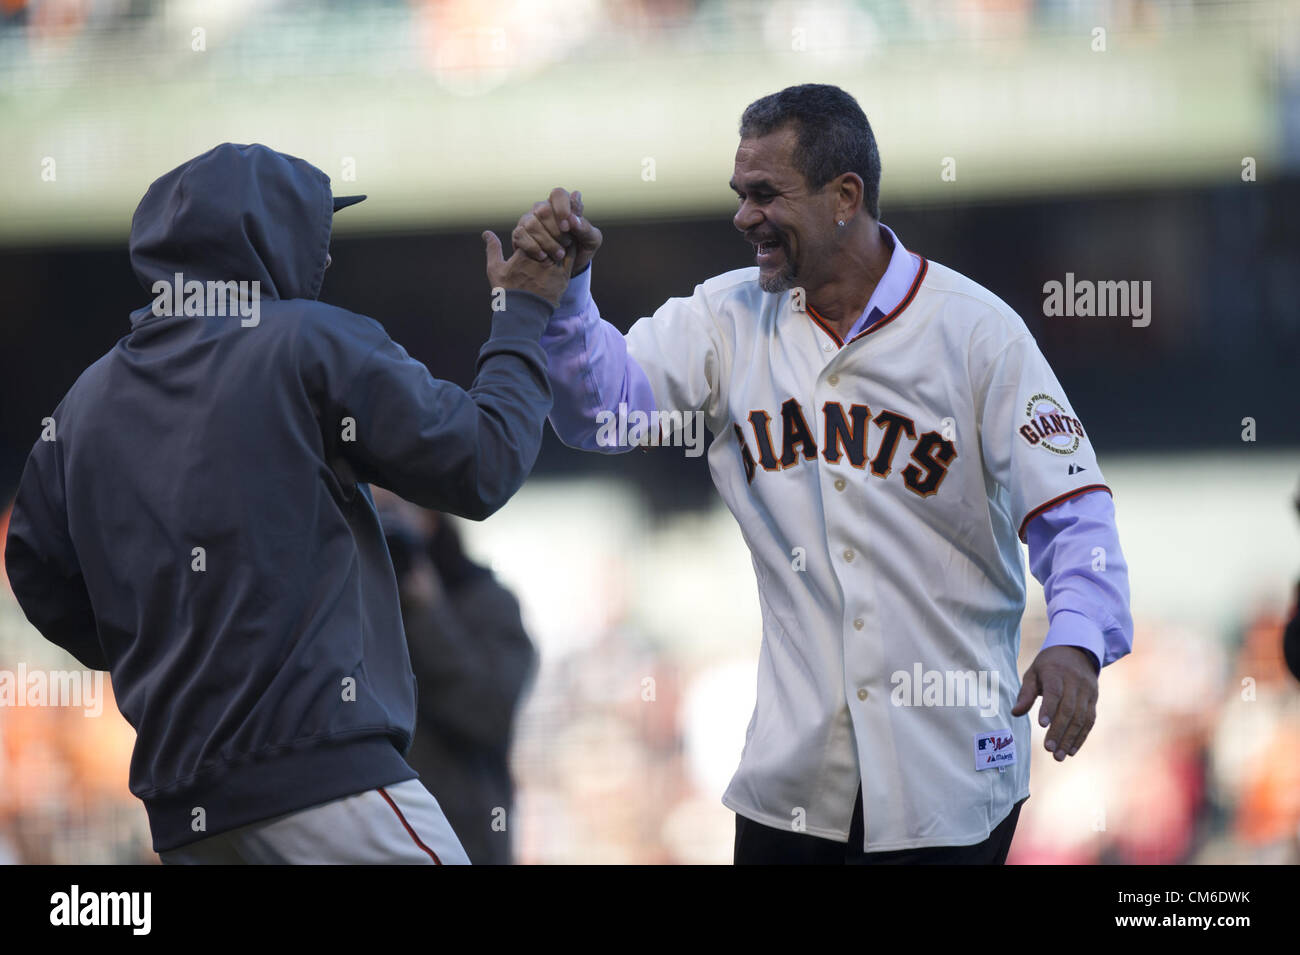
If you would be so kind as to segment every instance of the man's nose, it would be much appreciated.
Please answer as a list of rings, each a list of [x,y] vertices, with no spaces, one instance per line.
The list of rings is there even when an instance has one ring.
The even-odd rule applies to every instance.
[[[733,223],[739,231],[746,232],[755,227],[761,220],[761,214],[749,200],[744,200],[733,219]]]

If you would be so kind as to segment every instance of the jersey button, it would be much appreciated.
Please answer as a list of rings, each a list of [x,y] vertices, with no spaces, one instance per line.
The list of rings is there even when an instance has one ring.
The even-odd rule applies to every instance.
[[[844,559],[848,562],[852,562],[855,556],[855,552],[851,549],[846,549],[843,553]]]
[[[844,478],[839,478],[834,481],[834,486],[837,491],[843,491],[846,486],[846,482]]]
[[[862,630],[864,626],[864,622],[862,618],[858,618],[853,621],[854,628],[858,630]]]
[[[830,352],[833,350],[833,346],[828,343],[823,346],[823,350],[826,352]]]
[[[828,377],[827,381],[830,386],[833,387],[837,386],[839,381],[839,375],[833,374]]]
[[[860,701],[864,701],[868,698],[868,693],[866,689],[860,688],[857,692],[857,696]]]

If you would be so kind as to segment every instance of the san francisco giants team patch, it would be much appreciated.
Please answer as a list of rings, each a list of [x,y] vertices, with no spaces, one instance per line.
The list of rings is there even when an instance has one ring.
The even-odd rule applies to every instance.
[[[1025,411],[1028,422],[1019,428],[1019,433],[1029,445],[1041,447],[1053,453],[1064,455],[1073,454],[1086,436],[1080,420],[1068,414],[1063,404],[1045,393],[1037,393],[1028,400]]]
[[[1014,764],[1016,760],[1014,739],[1011,731],[1008,729],[990,732],[980,732],[975,735],[975,767],[977,771],[1006,766]]]

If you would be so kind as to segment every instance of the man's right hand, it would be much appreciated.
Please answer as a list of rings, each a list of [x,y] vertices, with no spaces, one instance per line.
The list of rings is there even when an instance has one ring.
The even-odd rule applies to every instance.
[[[492,231],[486,231],[481,235],[485,243],[487,277],[492,287],[529,292],[539,296],[556,306],[566,289],[572,269],[572,259],[556,263],[544,256],[540,261],[530,256],[516,244],[509,260],[503,259],[501,243]]]
[[[521,249],[538,261],[552,260],[556,262],[572,259],[572,274],[577,275],[585,269],[600,246],[603,238],[601,232],[583,217],[583,203],[580,191],[569,192],[559,187],[552,190],[548,199],[534,204],[533,208],[522,216],[512,234],[512,241],[516,249]]]

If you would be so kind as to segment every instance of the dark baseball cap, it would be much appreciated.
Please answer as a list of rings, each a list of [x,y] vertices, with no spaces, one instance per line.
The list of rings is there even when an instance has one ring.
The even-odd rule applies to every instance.
[[[351,196],[333,196],[333,211],[336,212],[342,209],[360,202],[368,197],[365,195],[355,195]]]

